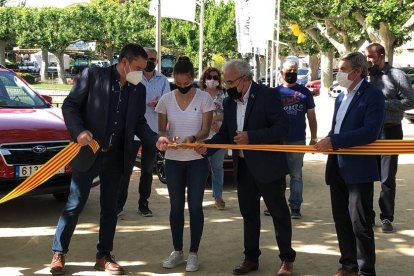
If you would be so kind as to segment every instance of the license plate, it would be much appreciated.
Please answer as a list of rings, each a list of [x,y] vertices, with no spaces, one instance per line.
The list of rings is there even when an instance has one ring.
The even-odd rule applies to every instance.
[[[42,167],[42,165],[28,165],[26,166],[15,166],[15,173],[16,177],[28,177]],[[58,171],[58,174],[61,174],[65,172],[65,168],[63,167],[62,169]]]

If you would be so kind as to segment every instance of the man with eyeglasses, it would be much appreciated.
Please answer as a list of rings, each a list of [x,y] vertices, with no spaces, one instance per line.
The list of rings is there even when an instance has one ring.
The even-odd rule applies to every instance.
[[[161,73],[154,69],[158,63],[157,56],[157,51],[153,48],[145,48],[148,58],[147,65],[143,72],[143,77],[141,82],[146,88],[146,108],[145,117],[149,126],[154,132],[158,133],[158,116],[155,110],[156,105],[163,94],[170,92],[170,86],[167,78]],[[141,153],[141,173],[139,185],[138,213],[145,217],[152,217],[153,213],[149,208],[149,204],[148,200],[150,196],[153,177],[152,174],[155,164],[157,155],[157,150],[154,144],[146,144],[136,140],[136,142],[141,144],[142,148]],[[130,175],[124,176],[118,198],[118,207],[117,211],[119,216],[123,214],[123,208],[127,200]]]
[[[291,245],[292,233],[292,228],[289,209],[285,198],[286,182],[285,178],[288,171],[286,157],[284,153],[265,151],[233,150],[233,157],[237,186],[239,206],[244,221],[244,261],[233,269],[233,275],[242,275],[259,269],[259,257],[261,253],[259,246],[260,228],[260,198],[262,197],[272,217],[275,229],[276,238],[282,263],[277,275],[292,275],[293,265],[296,255]],[[224,82],[228,97],[223,101],[224,117],[220,131],[204,142],[211,144],[282,144],[288,134],[289,128],[289,123],[283,108],[280,95],[277,89],[271,88],[253,82],[249,63],[243,60],[231,60],[224,65]],[[210,155],[215,152],[200,145],[196,149],[197,153]]]

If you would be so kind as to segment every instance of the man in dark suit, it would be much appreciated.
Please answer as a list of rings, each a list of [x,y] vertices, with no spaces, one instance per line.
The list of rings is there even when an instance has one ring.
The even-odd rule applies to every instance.
[[[332,209],[341,255],[340,260],[341,268],[336,272],[335,276],[375,275],[375,252],[374,233],[372,228],[373,220],[373,182],[381,179],[378,165],[379,157],[371,155],[351,155],[329,154],[326,169],[326,182],[330,187]],[[385,104],[384,97],[381,91],[366,81],[368,66],[365,56],[361,53],[355,52],[346,55],[341,58],[338,67],[337,82],[347,90],[341,93],[336,99],[331,132],[327,137],[318,142],[315,146],[319,151],[330,151],[338,149],[368,144],[379,139],[385,115]]]
[[[261,253],[259,248],[260,226],[260,198],[263,197],[274,223],[277,243],[280,251],[281,266],[277,275],[291,275],[296,253],[291,247],[292,229],[289,210],[285,197],[286,182],[285,177],[288,172],[286,157],[284,153],[269,152],[263,151],[233,150],[233,155],[238,194],[239,205],[244,224],[244,249],[245,258],[242,264],[236,267],[232,272],[236,275],[241,275],[258,269],[259,263],[258,259]],[[278,90],[266,87],[253,82],[249,63],[242,60],[230,60],[224,67],[224,83],[227,90],[228,96],[223,102],[224,118],[220,131],[210,139],[204,142],[208,143],[263,144],[282,144],[288,133],[289,124],[283,108]],[[206,147],[199,146],[196,150],[200,153],[206,153]],[[206,154],[212,154],[211,150]]]
[[[86,68],[63,103],[62,110],[66,125],[73,139],[82,147],[80,152],[72,162],[72,177],[69,197],[58,223],[52,247],[54,253],[50,267],[51,274],[65,274],[65,255],[68,251],[70,241],[76,226],[79,216],[87,202],[92,182],[96,176],[100,176],[100,207],[101,205],[99,236],[97,249],[95,269],[105,271],[111,274],[124,274],[124,269],[116,263],[111,254],[117,221],[116,209],[117,205],[117,196],[122,175],[129,175],[132,171],[133,165],[137,150],[134,135],[138,136],[142,141],[155,144],[157,136],[148,126],[144,117],[146,92],[144,87],[140,82],[142,75],[142,70],[147,66],[147,55],[144,49],[139,44],[128,44],[121,50],[118,64],[105,68]],[[96,140],[101,147],[98,153],[94,155],[87,145],[92,142],[92,138]]]

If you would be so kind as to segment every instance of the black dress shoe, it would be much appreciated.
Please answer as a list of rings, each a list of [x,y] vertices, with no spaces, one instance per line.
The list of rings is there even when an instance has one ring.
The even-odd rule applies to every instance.
[[[235,275],[243,275],[249,273],[250,271],[254,271],[258,270],[259,264],[258,262],[248,261],[250,260],[244,260],[242,264],[239,265],[234,268],[233,273]]]

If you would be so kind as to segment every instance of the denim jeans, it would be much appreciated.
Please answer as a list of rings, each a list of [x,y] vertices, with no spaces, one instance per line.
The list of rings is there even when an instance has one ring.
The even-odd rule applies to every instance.
[[[212,176],[211,174],[213,197],[215,198],[222,197],[223,187],[224,175],[223,164],[226,152],[226,149],[220,149],[211,156],[209,158],[211,168]]]
[[[289,171],[290,181],[290,188],[289,205],[291,209],[300,210],[303,199],[302,197],[303,189],[302,172],[304,153],[290,153],[290,152],[286,154]],[[305,139],[300,141],[290,142],[286,142],[286,144],[295,145],[306,145]]]
[[[69,244],[81,213],[87,201],[91,187],[94,178],[99,175],[100,179],[100,218],[99,237],[97,245],[97,258],[109,255],[113,248],[113,242],[117,220],[116,208],[118,191],[124,167],[123,156],[123,151],[113,151],[104,153],[100,152],[91,168],[87,172],[82,172],[72,169],[72,178],[70,186],[70,193],[66,204],[59,219],[52,247],[52,251],[57,252],[67,253],[69,249]]]
[[[205,186],[208,175],[208,160],[205,158],[189,161],[165,160],[165,170],[170,201],[171,210],[170,211],[170,224],[172,235],[174,250],[179,251],[183,249],[184,212],[185,202],[185,193],[187,187],[187,198],[190,217],[190,229],[191,237],[190,252],[198,252],[200,242],[203,230],[204,222],[204,217],[202,205]]]
[[[156,148],[154,144],[149,145],[147,144],[142,144],[141,159],[141,174],[139,184],[139,191],[138,208],[148,205],[148,198],[150,197],[153,178],[153,172],[156,161],[157,156],[157,152]],[[121,185],[118,198],[118,204],[117,211],[118,213],[123,210],[123,208],[127,200],[128,195],[128,191],[130,179],[130,175],[124,176]]]

